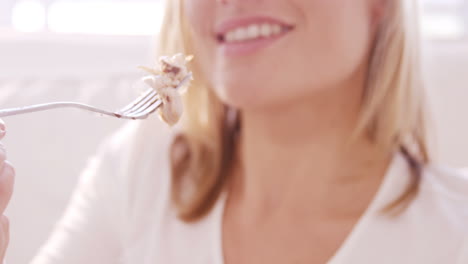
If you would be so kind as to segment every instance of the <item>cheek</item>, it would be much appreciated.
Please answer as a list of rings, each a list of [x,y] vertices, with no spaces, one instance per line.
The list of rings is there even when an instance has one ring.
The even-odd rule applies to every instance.
[[[189,25],[196,29],[200,29],[209,21],[206,17],[210,16],[209,12],[212,0],[181,0],[182,2],[184,13]]]
[[[271,74],[262,78],[264,82],[255,87],[256,94],[267,103],[292,101],[314,96],[319,92],[325,92],[340,87],[345,87],[349,81],[359,79],[368,57],[371,35],[371,28],[366,7],[356,4],[365,1],[329,0],[325,1],[313,0],[300,0],[303,11],[298,12],[300,19],[295,32],[291,34],[287,47],[273,59],[269,70]]]
[[[212,30],[215,13],[213,2],[213,0],[183,0],[184,6],[186,25],[189,27],[190,37],[193,47],[192,46],[195,57],[196,62],[205,77],[211,77],[208,73],[212,72],[211,65],[213,64],[215,44],[216,44],[212,34]],[[196,77],[200,79],[200,76]]]
[[[311,13],[305,15],[306,19],[304,31],[304,39],[299,49],[306,53],[308,59],[307,66],[304,66],[303,76],[310,76],[308,80],[312,85],[309,85],[317,88],[338,85],[351,77],[361,64],[365,61],[370,42],[370,22],[368,13],[364,4],[358,4],[366,1],[327,0],[329,1],[311,1],[319,3],[314,7],[310,7]],[[296,53],[298,60],[300,55]]]

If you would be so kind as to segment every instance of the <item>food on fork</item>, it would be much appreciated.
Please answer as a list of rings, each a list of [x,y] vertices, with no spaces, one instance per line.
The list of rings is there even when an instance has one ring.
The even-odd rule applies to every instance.
[[[185,57],[183,54],[179,53],[172,56],[173,57],[166,56],[160,57],[158,68],[154,69],[143,67],[139,67],[153,75],[147,76],[141,80],[155,90],[162,101],[162,105],[158,110],[160,118],[169,125],[172,126],[178,122],[183,112],[183,105],[181,96],[186,90],[188,84],[186,84],[178,90],[176,88],[183,80],[185,78],[191,74],[187,67],[187,62],[191,60],[192,56]]]

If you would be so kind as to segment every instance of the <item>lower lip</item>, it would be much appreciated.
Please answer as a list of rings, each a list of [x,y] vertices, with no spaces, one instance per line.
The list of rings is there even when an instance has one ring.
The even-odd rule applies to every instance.
[[[239,42],[224,43],[220,43],[220,47],[222,52],[225,56],[243,56],[247,55],[252,54],[267,47],[286,35],[290,31],[285,31],[280,34],[266,38],[262,38],[250,40]]]

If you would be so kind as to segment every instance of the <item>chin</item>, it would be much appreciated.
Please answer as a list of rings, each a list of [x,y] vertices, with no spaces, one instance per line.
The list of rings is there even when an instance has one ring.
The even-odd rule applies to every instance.
[[[244,86],[238,86],[234,88],[220,87],[223,89],[217,89],[216,93],[222,102],[232,107],[240,110],[269,108],[281,103],[281,98],[273,98],[269,92],[260,89],[256,89],[252,87]]]
[[[241,88],[239,89],[218,89],[217,94],[222,102],[232,107],[239,109],[249,108],[261,105],[261,100],[258,100],[257,96],[252,96],[252,93],[249,93],[247,89]]]
[[[217,80],[213,86],[215,92],[222,102],[232,107],[239,109],[257,107],[263,104],[265,104],[268,98],[268,91],[262,89],[262,87],[255,81],[250,80],[246,80],[246,78],[234,78],[230,79],[224,78],[221,80]]]

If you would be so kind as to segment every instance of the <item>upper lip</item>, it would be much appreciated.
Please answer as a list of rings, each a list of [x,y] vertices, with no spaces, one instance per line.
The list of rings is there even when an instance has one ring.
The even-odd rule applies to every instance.
[[[278,24],[283,27],[287,27],[291,28],[294,26],[279,19],[267,16],[249,16],[251,17],[246,17],[227,19],[223,21],[216,25],[215,30],[215,34],[217,38],[224,36],[228,32],[236,28],[241,27],[247,26],[251,24],[258,24],[265,23]]]

